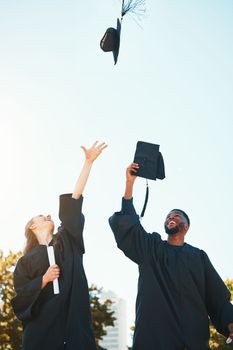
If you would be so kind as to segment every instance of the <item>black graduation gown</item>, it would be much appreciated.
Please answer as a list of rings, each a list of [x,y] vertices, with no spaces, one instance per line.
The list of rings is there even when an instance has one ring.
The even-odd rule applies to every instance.
[[[127,201],[123,199],[122,211],[114,214],[109,220],[110,225],[114,234],[118,246],[126,256],[139,265],[139,273],[135,328],[133,343],[133,350],[205,350],[210,349],[208,344],[209,338],[209,316],[219,332],[228,337],[227,325],[233,321],[233,306],[230,302],[230,293],[212,265],[205,252],[186,243],[181,247],[169,245],[166,241],[163,241],[158,233],[149,234],[142,227],[131,200]]]
[[[47,249],[45,245],[39,245],[34,248],[27,254],[20,258],[16,266],[14,273],[14,283],[17,296],[11,301],[16,315],[23,323],[23,339],[22,346],[23,350],[94,350],[96,349],[91,320],[88,286],[83,265],[84,244],[83,239],[84,216],[81,212],[83,197],[77,200],[73,199],[70,194],[60,196],[60,202],[59,217],[62,222],[55,239],[51,240],[50,245],[54,245],[56,263],[59,265],[61,274],[59,280],[60,294],[54,296],[52,283],[48,283],[44,289],[41,289],[42,279],[43,275],[49,267]],[[54,244],[57,239],[58,244]]]

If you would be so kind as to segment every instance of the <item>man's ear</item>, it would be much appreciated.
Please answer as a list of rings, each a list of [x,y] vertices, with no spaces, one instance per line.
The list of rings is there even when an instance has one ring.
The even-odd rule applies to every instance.
[[[189,225],[187,224],[186,224],[184,226],[186,233],[189,229]]]

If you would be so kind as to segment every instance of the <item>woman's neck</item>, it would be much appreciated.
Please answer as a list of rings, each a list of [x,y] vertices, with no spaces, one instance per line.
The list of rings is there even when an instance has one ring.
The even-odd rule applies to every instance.
[[[39,232],[35,233],[35,234],[39,243],[40,244],[44,245],[48,245],[52,239],[52,233],[50,232]]]

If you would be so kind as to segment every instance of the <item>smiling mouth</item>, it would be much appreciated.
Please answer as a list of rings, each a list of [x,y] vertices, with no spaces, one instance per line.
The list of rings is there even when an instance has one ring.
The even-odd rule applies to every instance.
[[[167,226],[169,227],[173,227],[176,226],[176,222],[174,221],[170,221]]]

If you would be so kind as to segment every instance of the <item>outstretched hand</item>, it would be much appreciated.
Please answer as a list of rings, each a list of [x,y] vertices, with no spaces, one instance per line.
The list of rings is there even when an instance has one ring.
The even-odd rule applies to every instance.
[[[72,196],[72,198],[77,199],[79,199],[83,192],[87,182],[93,163],[102,152],[107,146],[104,142],[100,144],[97,140],[90,148],[87,148],[83,146],[81,146],[85,154],[85,161],[82,169],[78,179],[75,186]]]
[[[107,146],[104,142],[102,143],[100,143],[97,141],[89,148],[88,149],[83,146],[81,146],[85,154],[86,160],[92,162],[94,162],[101,153]]]

